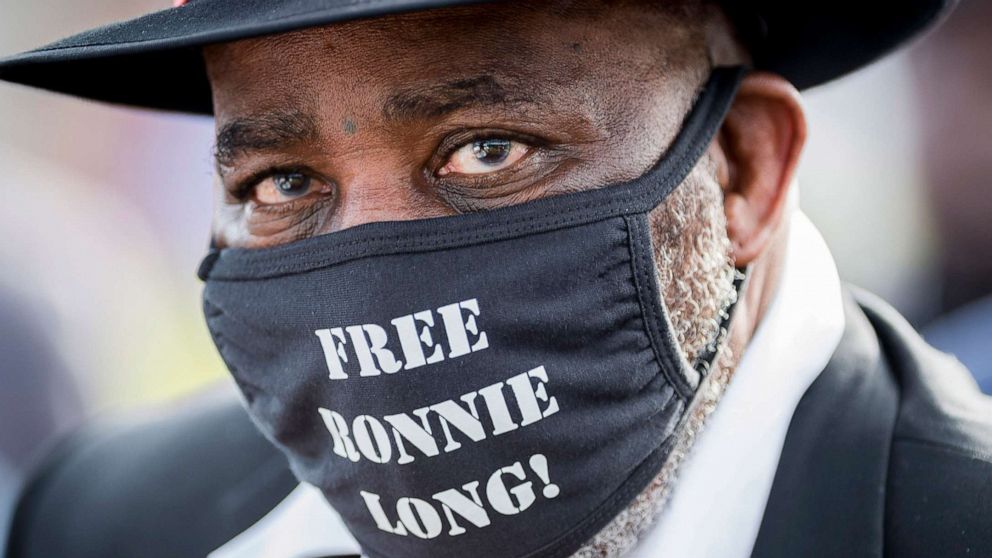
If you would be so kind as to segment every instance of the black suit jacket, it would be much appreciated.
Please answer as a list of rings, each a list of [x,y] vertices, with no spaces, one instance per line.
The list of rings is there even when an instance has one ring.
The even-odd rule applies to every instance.
[[[956,361],[929,348],[894,311],[870,295],[847,296],[845,334],[831,362],[803,397],[793,417],[753,554],[758,557],[992,556],[992,400],[980,394],[973,380]],[[8,558],[202,557],[252,525],[296,486],[283,458],[257,432],[234,397],[219,397],[177,414],[126,426],[97,427],[70,440],[37,474],[22,497],[14,522]]]

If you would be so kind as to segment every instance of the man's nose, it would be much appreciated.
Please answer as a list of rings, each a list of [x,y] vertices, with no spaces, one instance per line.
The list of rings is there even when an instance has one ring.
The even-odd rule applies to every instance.
[[[415,220],[453,214],[454,210],[445,204],[422,185],[418,185],[408,172],[373,172],[367,166],[365,172],[360,172],[338,185],[340,197],[332,221],[332,230],[341,230],[372,222]]]

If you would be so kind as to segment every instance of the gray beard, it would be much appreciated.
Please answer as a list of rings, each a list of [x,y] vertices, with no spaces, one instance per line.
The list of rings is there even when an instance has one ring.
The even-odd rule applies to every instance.
[[[714,164],[706,157],[686,180],[650,217],[657,272],[667,311],[679,345],[690,362],[721,338],[721,318],[736,298],[733,282],[736,275],[723,207],[722,191],[714,176]],[[695,404],[686,411],[689,415],[681,430],[676,431],[673,451],[659,473],[641,493],[603,529],[574,554],[572,558],[620,558],[636,545],[640,537],[657,519],[663,510],[676,481],[679,468],[729,383],[736,361],[728,347],[723,346]]]

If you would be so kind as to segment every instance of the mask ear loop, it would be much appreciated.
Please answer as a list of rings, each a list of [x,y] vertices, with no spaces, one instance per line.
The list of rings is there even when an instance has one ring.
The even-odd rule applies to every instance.
[[[732,103],[741,79],[746,71],[744,67],[714,68],[710,77],[697,93],[693,108],[683,120],[679,133],[655,166],[630,187],[643,190],[644,194],[634,193],[635,200],[626,216],[634,270],[647,333],[655,358],[668,381],[685,401],[691,401],[699,390],[701,380],[705,379],[710,363],[714,358],[711,354],[723,344],[714,344],[713,351],[706,351],[701,366],[698,358],[691,362],[676,338],[676,330],[659,282],[653,248],[656,239],[651,235],[650,213],[658,208],[677,188],[681,187],[701,159],[719,130]]]
[[[742,269],[735,266],[733,284],[733,299],[720,313],[720,322],[718,332],[715,338],[711,340],[695,358],[692,367],[699,373],[702,378],[706,378],[729,343],[730,329],[733,317],[746,290],[750,273],[750,265]],[[734,96],[743,76],[748,69],[744,67],[737,67],[734,86]],[[726,116],[726,112],[720,120],[721,128]],[[719,134],[719,126],[713,136]],[[729,104],[726,110],[729,111]]]
[[[743,269],[735,267],[733,285],[734,293],[732,301],[721,310],[719,328],[716,337],[707,344],[690,365],[702,378],[706,378],[727,344],[732,320],[739,303],[745,292],[750,272],[750,266]],[[717,67],[711,69],[711,77],[705,87],[729,88],[723,101],[715,101],[719,103],[726,103],[722,108],[717,120],[708,123],[695,121],[691,116],[699,107],[701,94],[697,96],[696,104],[683,126],[713,126],[707,134],[715,138],[729,110],[741,81],[749,69],[745,65],[735,67]],[[676,188],[680,188],[692,171],[690,166],[685,173],[686,177],[680,183],[672,185],[657,198],[651,212],[662,204]],[[691,157],[693,168],[705,153],[706,146],[696,146],[701,150],[696,157]],[[665,309],[666,319],[670,320]],[[659,284],[659,297],[661,288]],[[685,129],[681,133],[687,133]]]
[[[691,109],[681,122],[678,134],[652,168],[641,177],[649,183],[649,190],[637,200],[638,211],[652,211],[667,199],[682,184],[705,154],[710,144],[719,131],[734,101],[741,81],[749,69],[744,66],[713,68],[708,79],[696,93]]]

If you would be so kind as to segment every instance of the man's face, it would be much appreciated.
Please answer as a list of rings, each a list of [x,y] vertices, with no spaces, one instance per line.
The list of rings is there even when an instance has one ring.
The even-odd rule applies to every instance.
[[[733,34],[721,15],[698,0],[540,1],[499,3],[415,13],[354,22],[208,47],[204,54],[213,91],[217,128],[218,181],[214,233],[217,246],[257,248],[274,246],[370,222],[417,219],[498,208],[548,196],[596,188],[638,177],[663,155],[712,67],[713,43]],[[679,343],[690,360],[716,336],[720,312],[728,301],[733,271],[720,187],[709,156],[651,217],[659,279]]]
[[[494,209],[543,197],[600,187],[638,177],[663,155],[711,68],[702,8],[692,1],[665,4],[643,1],[609,2],[592,0],[576,2],[520,2],[442,10],[362,21],[210,47],[205,53],[217,113],[218,201],[214,231],[217,245],[260,249],[375,221],[415,219]],[[651,217],[659,279],[678,342],[690,360],[718,335],[720,313],[732,295],[733,266],[715,165],[708,157]],[[613,556],[630,546],[660,506],[674,468],[672,463],[632,506],[578,553],[582,556]],[[679,444],[679,458],[702,418],[689,424]]]
[[[512,3],[437,11],[350,23],[207,48],[206,58],[214,90],[218,129],[218,166],[222,184],[214,231],[221,246],[268,247],[373,221],[414,219],[497,208],[537,198],[601,186],[641,175],[663,152],[708,70],[704,41],[698,30],[668,9],[648,6],[648,2],[604,3],[590,2],[550,2]]]

